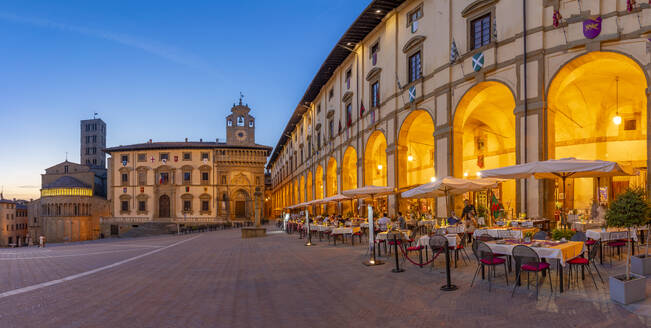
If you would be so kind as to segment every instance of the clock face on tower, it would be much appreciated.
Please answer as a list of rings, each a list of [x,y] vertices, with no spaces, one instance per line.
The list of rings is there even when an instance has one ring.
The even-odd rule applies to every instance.
[[[237,140],[241,142],[246,140],[247,136],[247,135],[246,131],[242,130],[238,130],[237,132],[236,130],[236,136]]]

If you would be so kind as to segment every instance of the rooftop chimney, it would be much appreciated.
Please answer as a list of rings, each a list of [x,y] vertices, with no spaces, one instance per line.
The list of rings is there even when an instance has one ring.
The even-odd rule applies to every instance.
[[[188,138],[186,136],[185,141],[186,142],[188,142]]]
[[[202,139],[203,138],[200,138],[200,142],[203,142]]]

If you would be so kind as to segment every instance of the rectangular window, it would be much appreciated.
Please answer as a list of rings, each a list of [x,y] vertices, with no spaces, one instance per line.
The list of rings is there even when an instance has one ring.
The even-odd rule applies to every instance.
[[[254,126],[254,122],[255,121],[251,120],[249,122],[249,127],[253,127]]]
[[[122,173],[121,176],[121,180],[123,184],[128,183],[128,173]]]
[[[86,136],[86,143],[90,143],[90,136]]]
[[[420,51],[419,51],[409,57],[409,83],[413,82],[421,77],[421,55]]]
[[[129,159],[128,155],[122,155],[121,158],[121,162],[125,163],[129,161]]]
[[[182,159],[185,161],[190,161],[191,159],[191,153],[187,152],[185,152],[184,154],[183,152]]]
[[[379,107],[380,103],[380,88],[379,81],[374,83],[373,83],[371,87],[371,106],[374,108]]]
[[[192,204],[191,200],[184,200],[183,203],[183,210],[186,212],[188,212],[192,210]]]
[[[129,202],[127,201],[121,201],[121,210],[124,211],[129,211]]]
[[[346,126],[349,127],[351,126],[352,122],[352,103],[348,103],[346,106]]]
[[[636,130],[636,120],[634,119],[628,119],[630,120],[625,120],[624,129],[625,130],[627,131]]]
[[[202,200],[201,203],[201,210],[204,211],[209,211],[209,201],[205,200]]]
[[[328,125],[329,134],[330,138],[334,138],[334,124],[333,120],[329,120]]]
[[[144,153],[139,153],[137,156],[137,161],[140,162],[146,162],[147,158],[146,160],[146,154]]]
[[[95,143],[97,142],[97,136],[92,136],[92,142]]]
[[[161,173],[160,172],[159,183],[160,184],[168,184],[169,182],[169,173],[165,172]]]
[[[224,174],[221,178],[221,184],[224,185],[228,182],[226,182],[226,177]]]
[[[476,49],[481,47],[490,43],[491,33],[491,15],[490,13],[471,21],[471,41],[472,49]]]
[[[138,172],[138,183],[141,187],[142,186],[146,185],[146,173],[145,171],[142,171]]]
[[[423,15],[422,6],[419,6],[419,7],[413,10],[407,14],[407,20],[408,26],[412,27],[411,28],[411,32],[414,33],[418,30],[418,21]]]
[[[139,201],[138,204],[138,211],[144,212],[145,210],[146,212],[146,202],[144,201]]]
[[[205,182],[207,182],[209,179],[209,173],[207,172],[202,172],[201,175],[201,180]]]
[[[346,89],[350,89],[350,84],[352,76],[352,70],[350,69],[348,69],[345,74]]]
[[[377,63],[377,59],[379,50],[379,42],[376,42],[371,48],[371,52],[370,50],[371,56],[371,62],[374,67]]]
[[[204,160],[207,161],[209,160],[209,153],[207,152],[202,152],[201,155],[201,160],[204,161]]]
[[[96,154],[96,149],[97,151],[96,147],[93,147],[92,150],[92,154]]]
[[[331,88],[329,91],[328,99],[331,100],[332,100],[332,99],[334,96],[334,88]]]
[[[233,120],[229,119],[227,121],[227,126],[230,127],[232,126],[232,121]]]
[[[183,178],[184,182],[190,182],[191,180],[191,172],[183,172]]]
[[[166,160],[164,161],[167,161],[169,160],[169,154],[167,153],[162,153],[159,155],[160,161]]]

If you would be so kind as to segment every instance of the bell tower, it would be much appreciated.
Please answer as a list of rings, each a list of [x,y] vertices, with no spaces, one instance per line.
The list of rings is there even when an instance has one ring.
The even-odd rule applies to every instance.
[[[242,104],[243,96],[240,92],[239,104],[234,104],[231,110],[231,114],[226,117],[227,144],[238,145],[255,145],[255,118],[248,113],[252,110],[248,106],[248,104]]]

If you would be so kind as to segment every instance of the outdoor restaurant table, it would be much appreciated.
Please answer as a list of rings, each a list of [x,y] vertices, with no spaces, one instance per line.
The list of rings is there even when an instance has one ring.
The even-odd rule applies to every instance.
[[[446,229],[449,234],[460,234],[465,232],[465,226],[462,224],[458,224],[460,225],[446,226],[445,226],[440,227]]]
[[[410,230],[397,230],[391,232],[398,232],[402,233],[403,238],[401,239],[405,240],[409,239]],[[387,240],[389,232],[380,232],[379,234],[378,232],[376,239],[381,240]]]
[[[436,222],[437,221],[433,219],[431,220],[422,220],[418,221],[418,226],[434,225]]]
[[[563,274],[562,269],[568,261],[579,256],[583,253],[584,242],[578,242],[568,241],[564,242],[546,241],[541,241],[535,240],[532,242],[526,243],[522,243],[516,240],[506,240],[502,241],[490,241],[485,243],[491,250],[493,253],[504,254],[512,256],[513,248],[518,245],[523,245],[528,246],[536,252],[541,259],[551,259],[555,260],[559,263],[558,270],[560,289],[561,294],[563,291]],[[539,247],[534,247],[532,246],[534,242],[539,242],[543,245]],[[516,271],[519,271],[520,268],[516,266]]]
[[[572,222],[572,229],[574,229],[577,231],[587,232],[587,230],[591,229],[600,228],[603,224],[603,222],[585,221],[575,221],[577,222]]]
[[[491,227],[489,228],[479,228],[474,231],[473,237],[474,237],[486,234],[494,238],[502,238],[523,239],[526,232],[536,233],[539,229],[534,227],[530,228],[498,227]]]
[[[599,257],[600,263],[603,264],[603,243],[607,242],[612,240],[611,232],[626,232],[627,230],[623,228],[608,228],[604,230],[600,229],[589,229],[584,233],[586,233],[586,237],[595,240],[599,240],[603,242],[600,244]],[[638,238],[637,234],[637,230],[632,229],[633,232],[631,236],[633,240],[637,242]],[[633,246],[633,256],[635,253],[635,249]],[[643,230],[647,228],[645,228],[638,230]]]
[[[336,237],[334,237],[334,235],[337,235],[352,234],[360,231],[360,227],[342,227],[334,228],[334,226],[331,233],[333,237],[334,244],[336,245]],[[351,237],[351,244],[353,242]]]
[[[461,242],[460,238],[457,234],[453,233],[449,233],[444,236],[448,239],[448,246],[451,247],[455,247]],[[421,237],[420,237],[417,242],[417,246],[419,246],[428,247],[429,245],[430,236],[429,235],[425,235]]]

